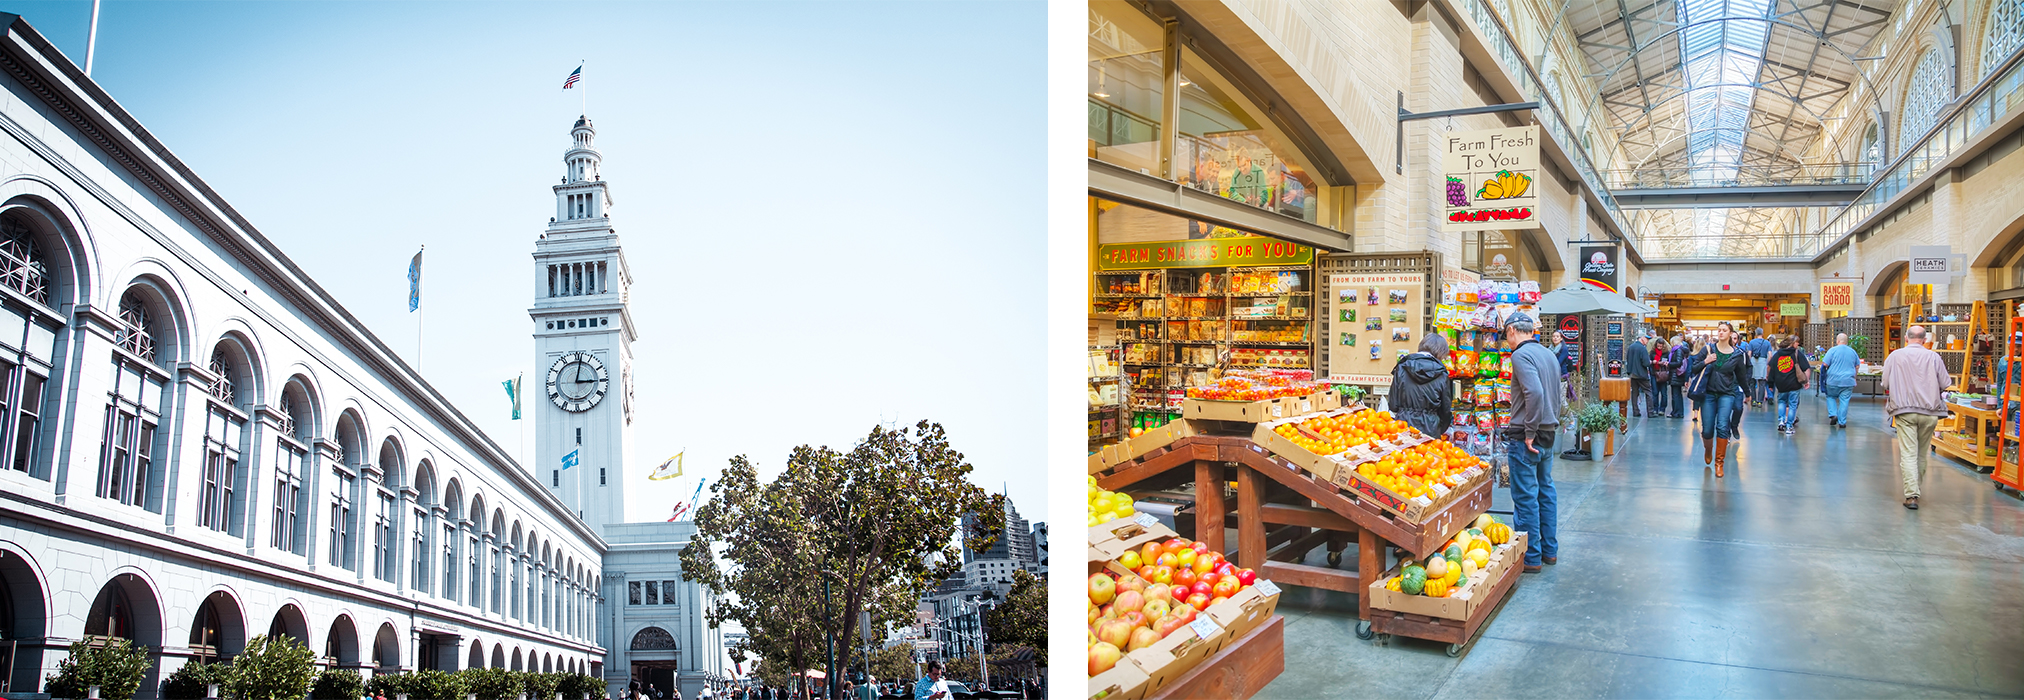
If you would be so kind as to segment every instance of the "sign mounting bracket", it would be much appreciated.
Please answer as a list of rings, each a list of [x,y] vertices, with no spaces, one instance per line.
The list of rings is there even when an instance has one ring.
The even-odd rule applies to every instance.
[[[1468,115],[1539,109],[1540,105],[1537,101],[1514,103],[1510,103],[1418,113],[1411,112],[1405,109],[1403,91],[1397,91],[1397,116],[1395,146],[1395,172],[1403,174],[1403,127],[1405,122],[1417,120]]]

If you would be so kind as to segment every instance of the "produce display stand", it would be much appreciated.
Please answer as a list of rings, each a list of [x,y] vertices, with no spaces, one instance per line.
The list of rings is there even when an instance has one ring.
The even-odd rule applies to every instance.
[[[1524,551],[1522,544],[1512,553],[1519,560],[1503,570],[1501,577],[1484,592],[1487,602],[1479,606],[1465,619],[1452,619],[1388,610],[1375,610],[1369,620],[1370,627],[1379,637],[1379,643],[1385,643],[1389,636],[1401,636],[1449,643],[1445,653],[1452,657],[1459,656],[1481,628],[1502,606],[1517,585],[1522,575]]]
[[[1983,450],[1999,433],[2003,415],[1997,410],[1968,406],[1949,401],[1947,407],[1951,413],[1950,420],[1960,424],[1958,431],[1966,433],[1969,437],[1965,439],[1958,436],[1954,430],[1937,432],[1931,448],[1936,452],[1970,464],[1985,472],[1996,468],[1997,456],[1983,454]]]
[[[1132,458],[1095,471],[1100,488],[1114,491],[1163,489],[1194,482],[1195,538],[1273,582],[1358,594],[1359,604],[1358,638],[1370,639],[1375,635],[1369,598],[1361,589],[1391,568],[1393,550],[1417,559],[1427,556],[1488,509],[1493,479],[1481,479],[1466,487],[1416,523],[1400,518],[1375,504],[1316,477],[1252,441],[1250,424],[1195,420],[1194,433]],[[1358,544],[1358,562],[1350,572],[1334,568],[1349,542]],[[1327,547],[1330,568],[1298,563],[1317,547]],[[1238,532],[1234,553],[1225,543],[1225,529],[1233,518]],[[1224,484],[1236,481],[1236,508],[1226,501]],[[1491,595],[1502,595],[1509,589],[1496,589]]]
[[[1198,698],[1230,698],[1234,700],[1252,697],[1284,671],[1284,616],[1274,615],[1266,623],[1211,656],[1158,692],[1148,696],[1149,700],[1178,700]]]

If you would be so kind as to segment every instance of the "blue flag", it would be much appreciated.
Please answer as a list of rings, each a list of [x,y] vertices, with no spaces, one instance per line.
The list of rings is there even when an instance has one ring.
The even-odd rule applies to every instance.
[[[561,468],[565,470],[579,464],[579,454],[580,450],[574,450],[561,458]]]
[[[412,260],[408,275],[410,283],[410,297],[409,304],[411,313],[419,308],[423,253],[419,250]]]
[[[520,383],[524,378],[524,376],[506,380],[502,383],[511,402],[512,412],[512,420],[521,420],[521,406],[519,394]]]

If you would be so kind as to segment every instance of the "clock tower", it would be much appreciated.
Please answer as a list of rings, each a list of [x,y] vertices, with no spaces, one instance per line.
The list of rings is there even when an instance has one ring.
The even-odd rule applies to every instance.
[[[534,250],[534,305],[529,310],[535,330],[535,367],[523,389],[523,405],[532,405],[537,437],[531,468],[535,477],[592,528],[601,533],[605,524],[625,522],[623,493],[632,459],[632,357],[629,345],[636,337],[627,306],[630,273],[608,213],[612,200],[608,185],[600,178],[601,155],[594,147],[594,128],[588,118],[578,118],[571,131],[571,146],[564,154],[565,174],[553,188],[557,210]]]

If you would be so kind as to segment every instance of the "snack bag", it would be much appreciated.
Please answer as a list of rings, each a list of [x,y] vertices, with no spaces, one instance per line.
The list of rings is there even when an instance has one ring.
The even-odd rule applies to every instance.
[[[1539,302],[1542,295],[1539,285],[1536,281],[1523,281],[1518,283],[1518,290],[1519,302],[1523,304],[1535,304]]]
[[[1510,282],[1500,282],[1497,286],[1497,303],[1502,304],[1514,304],[1518,302],[1518,287],[1516,283]]]
[[[1508,409],[1512,402],[1512,391],[1510,383],[1498,383],[1494,385],[1494,405],[1504,407]]]
[[[1441,298],[1439,303],[1443,305],[1452,305],[1457,304],[1455,285],[1454,283],[1443,283],[1441,289]]]
[[[1500,354],[1502,358],[1498,372],[1499,381],[1508,382],[1512,379],[1512,363],[1510,354]]]
[[[1476,290],[1477,302],[1481,304],[1487,304],[1495,302],[1497,282],[1489,280],[1480,280],[1476,285]]]

